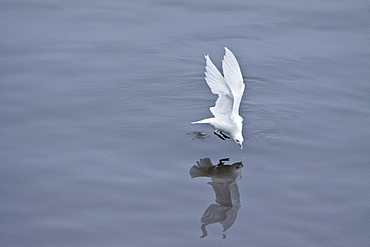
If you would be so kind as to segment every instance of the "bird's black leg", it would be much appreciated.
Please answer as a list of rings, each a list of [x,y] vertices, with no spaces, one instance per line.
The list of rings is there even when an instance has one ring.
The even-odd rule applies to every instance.
[[[225,138],[216,131],[214,131],[214,134],[220,138],[220,139],[225,140]]]
[[[229,158],[222,158],[224,159],[219,159],[219,164],[217,165],[223,165],[225,161],[229,161],[231,159]]]
[[[226,139],[230,139],[230,137],[225,134],[221,131],[220,130],[220,134]]]

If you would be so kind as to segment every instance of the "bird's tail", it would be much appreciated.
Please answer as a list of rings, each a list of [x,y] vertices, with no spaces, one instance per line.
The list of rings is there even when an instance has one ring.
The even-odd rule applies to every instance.
[[[190,123],[193,124],[204,123],[208,124],[212,123],[212,118],[207,118],[199,121],[193,122]]]
[[[200,161],[196,161],[196,164],[198,165],[194,165],[190,168],[189,173],[191,177],[191,178],[200,177],[210,177],[211,171],[213,167],[213,165],[210,159],[211,158],[202,158],[204,159],[200,159]]]
[[[190,168],[189,173],[191,177],[191,178],[202,177],[208,177],[209,175],[208,171],[206,170],[208,169],[198,167],[198,166],[195,165]]]

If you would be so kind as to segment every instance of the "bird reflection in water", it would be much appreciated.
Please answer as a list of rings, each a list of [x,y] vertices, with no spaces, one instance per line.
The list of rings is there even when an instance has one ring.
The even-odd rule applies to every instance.
[[[234,223],[236,219],[238,210],[241,206],[240,201],[240,196],[237,184],[238,181],[242,178],[241,173],[243,166],[242,162],[238,162],[231,165],[225,165],[224,161],[229,161],[229,158],[221,159],[219,160],[219,164],[213,165],[210,158],[203,158],[196,162],[196,165],[192,166],[189,171],[191,178],[202,177],[209,177],[213,180],[207,184],[211,185],[215,193],[216,199],[216,204],[211,204],[205,211],[201,220],[201,229],[203,233],[202,238],[206,237],[208,234],[206,228],[207,225],[219,222],[223,228],[223,238],[226,238],[226,230],[230,228]]]

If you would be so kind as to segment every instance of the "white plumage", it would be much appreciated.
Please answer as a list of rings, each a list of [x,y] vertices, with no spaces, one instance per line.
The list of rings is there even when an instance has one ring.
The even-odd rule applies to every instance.
[[[239,114],[239,108],[245,87],[241,71],[238,63],[233,53],[229,49],[225,47],[225,54],[222,62],[223,76],[212,62],[207,54],[205,57],[206,59],[206,66],[205,79],[213,94],[219,95],[214,107],[210,107],[210,111],[215,116],[212,118],[208,118],[194,122],[191,124],[202,123],[206,123],[212,126],[215,130],[215,134],[222,139],[228,138],[227,134],[233,138],[235,142],[239,144],[241,149],[244,148],[242,144],[244,140],[242,133],[243,118]]]

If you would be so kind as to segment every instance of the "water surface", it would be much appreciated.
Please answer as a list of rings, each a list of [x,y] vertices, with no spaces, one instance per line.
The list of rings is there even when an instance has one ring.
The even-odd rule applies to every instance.
[[[0,246],[367,246],[370,241],[369,201],[370,90],[368,1],[360,1],[232,1],[211,2],[187,1],[18,1],[0,1],[2,36],[0,41],[1,59],[1,209]],[[208,54],[220,69],[225,45],[234,52],[239,61],[247,85],[240,110],[244,120],[244,150],[240,150],[233,141],[222,141],[213,135],[210,126],[191,125],[190,122],[211,116],[208,108],[213,105],[216,98],[204,82],[204,55]],[[216,199],[208,178],[191,179],[187,171],[198,159],[208,157],[215,161],[229,156],[231,162],[243,161],[243,179],[238,182],[241,204],[235,223],[227,231],[227,238],[222,240],[222,227],[218,224],[207,226],[208,236],[201,239],[200,220],[205,209]],[[205,133],[202,138],[194,138],[193,132]]]

